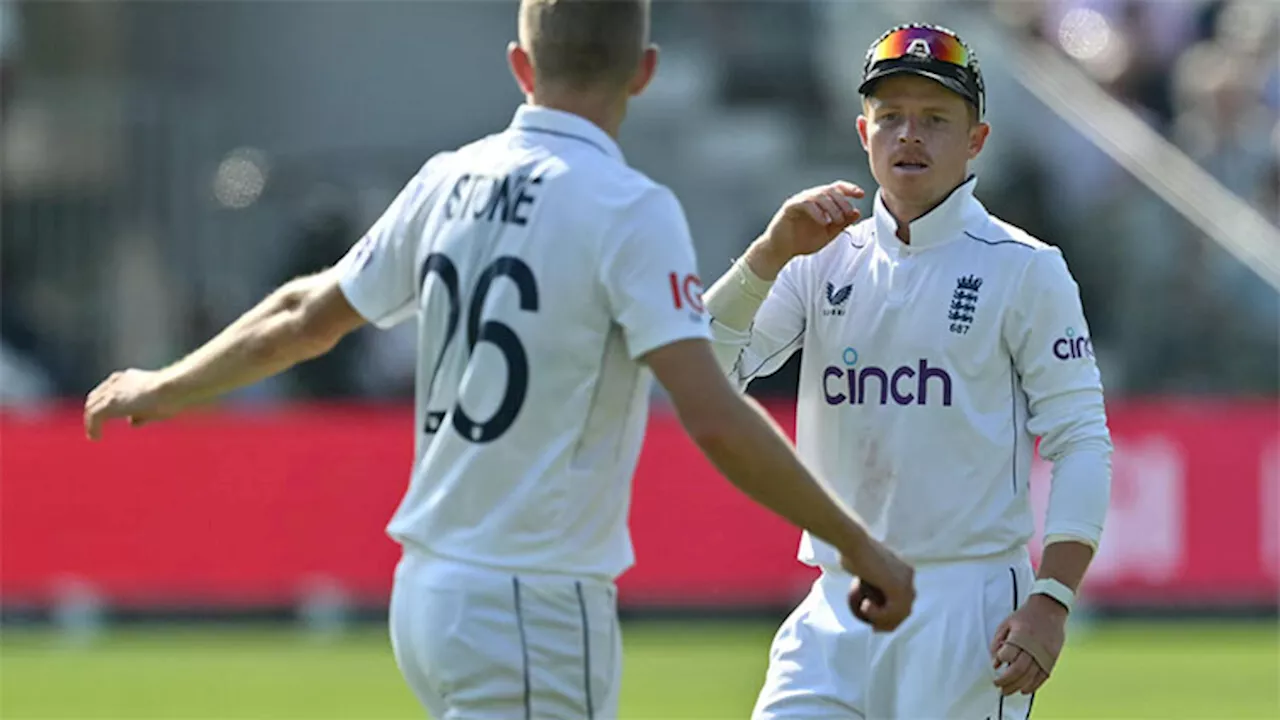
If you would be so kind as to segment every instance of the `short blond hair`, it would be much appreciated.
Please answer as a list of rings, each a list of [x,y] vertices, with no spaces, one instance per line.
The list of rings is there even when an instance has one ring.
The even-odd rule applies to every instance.
[[[542,84],[579,89],[623,85],[629,81],[638,67],[649,39],[650,0],[521,0],[519,12],[519,40],[532,59],[536,80]]]

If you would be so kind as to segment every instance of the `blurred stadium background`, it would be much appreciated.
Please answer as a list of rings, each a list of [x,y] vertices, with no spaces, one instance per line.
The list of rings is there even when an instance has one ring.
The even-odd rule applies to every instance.
[[[160,365],[206,339],[278,283],[338,259],[427,156],[505,126],[519,97],[504,68],[503,45],[515,36],[515,2],[0,2],[0,619],[0,717],[413,717],[419,713],[397,675],[381,625],[396,549],[381,531],[408,477],[413,332],[361,332],[331,354],[197,416],[89,444],[80,435],[78,402],[112,368]],[[979,197],[997,214],[1062,247],[1081,285],[1117,442],[1111,521],[1057,676],[1037,698],[1035,717],[1280,717],[1276,612],[1280,575],[1280,230],[1280,12],[1274,2],[1242,1],[792,2],[656,2],[653,34],[664,50],[655,86],[635,104],[620,140],[630,162],[676,190],[689,214],[705,279],[718,276],[794,190],[840,177],[873,187],[855,132],[855,80],[867,44],[892,23],[914,19],[951,25],[976,48],[987,76],[993,137],[977,165]],[[637,482],[632,522],[640,563],[620,581],[628,650],[623,710],[627,718],[746,717],[759,684],[771,631],[813,576],[794,561],[796,534],[730,491],[687,442],[658,397]],[[752,389],[789,423],[796,363]],[[1048,469],[1040,464],[1032,487],[1043,509]]]

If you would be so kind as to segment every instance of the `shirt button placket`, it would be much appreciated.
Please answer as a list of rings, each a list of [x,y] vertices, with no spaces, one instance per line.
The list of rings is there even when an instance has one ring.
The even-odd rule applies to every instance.
[[[907,250],[900,250],[893,266],[890,282],[890,287],[888,296],[890,304],[897,305],[903,304],[906,300],[910,274],[914,263],[914,256]]]

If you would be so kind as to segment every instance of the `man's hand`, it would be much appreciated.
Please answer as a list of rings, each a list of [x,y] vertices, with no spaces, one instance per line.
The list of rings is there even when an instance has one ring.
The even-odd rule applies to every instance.
[[[137,426],[174,415],[179,408],[167,404],[161,393],[161,372],[131,369],[114,373],[87,395],[84,410],[84,422],[86,434],[91,441],[100,439],[103,425],[107,420],[115,418],[127,418],[132,426]]]
[[[808,189],[789,198],[777,212],[761,237],[755,241],[746,253],[745,258],[753,273],[764,280],[773,280],[784,265],[794,256],[811,254],[825,247],[847,227],[860,219],[862,213],[853,206],[853,200],[863,198],[866,194],[857,186],[844,180]]]
[[[1021,692],[1025,694],[1034,693],[1049,677],[1065,643],[1065,629],[1068,612],[1066,608],[1044,595],[1035,594],[1030,597],[1024,606],[1013,613],[1000,625],[992,643],[993,667],[997,669],[1004,665],[1005,669],[996,679],[995,684],[1006,696]]]
[[[910,615],[915,598],[914,579],[914,570],[883,544],[870,538],[856,555],[843,555],[842,566],[856,577],[849,596],[850,607],[855,617],[871,625],[874,630],[885,632],[894,630]]]

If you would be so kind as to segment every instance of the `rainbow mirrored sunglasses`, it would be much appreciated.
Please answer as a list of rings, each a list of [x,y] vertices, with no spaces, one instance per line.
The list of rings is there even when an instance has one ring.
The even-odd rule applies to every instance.
[[[883,74],[886,67],[900,67],[914,63],[924,63],[926,67],[937,72],[923,73],[931,76],[945,75],[949,87],[956,83],[955,89],[975,103],[981,116],[985,109],[985,88],[977,58],[968,46],[954,33],[944,28],[929,25],[913,24],[893,28],[880,37],[867,52],[863,70],[864,82]]]
[[[968,68],[973,60],[972,54],[967,46],[954,34],[939,28],[927,26],[905,26],[890,31],[880,38],[872,47],[867,59],[867,68],[881,61],[907,59],[933,60]]]

